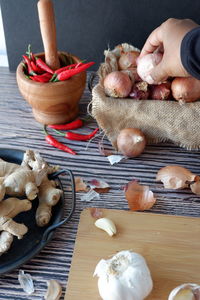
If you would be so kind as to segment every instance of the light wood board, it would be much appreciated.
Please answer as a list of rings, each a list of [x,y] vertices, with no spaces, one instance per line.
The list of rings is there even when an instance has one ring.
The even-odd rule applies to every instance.
[[[147,300],[167,300],[169,293],[173,288],[182,283],[191,282],[200,284],[200,278],[199,274],[200,266],[200,218],[185,217],[126,211],[106,209],[102,209],[103,215],[113,220],[117,228],[117,235],[113,237],[108,236],[105,232],[93,226],[95,220],[91,215],[89,208],[84,210],[81,214],[75,246],[75,248],[66,291],[65,300],[100,300],[97,285],[98,279],[93,277],[93,273],[98,262],[102,258],[107,259],[112,255],[121,250],[131,250],[144,256],[151,271],[154,284],[153,291]]]

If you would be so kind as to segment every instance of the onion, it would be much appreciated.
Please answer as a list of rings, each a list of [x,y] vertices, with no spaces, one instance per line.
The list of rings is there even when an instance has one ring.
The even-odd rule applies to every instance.
[[[137,181],[132,181],[128,183],[125,192],[125,196],[128,202],[129,208],[132,210],[147,210],[151,208],[154,204],[156,202],[156,198],[155,200],[152,190],[151,192],[148,186],[139,185]]]
[[[148,82],[148,78],[152,69],[160,62],[162,58],[162,54],[158,52],[155,52],[151,54],[148,54],[137,60],[137,71],[139,75],[142,79],[143,80]]]
[[[136,67],[137,65],[136,61],[140,53],[139,51],[128,51],[130,52],[126,52],[122,53],[119,59],[118,64],[120,70],[127,70],[125,69]]]
[[[133,86],[133,87],[130,94],[128,95],[133,99],[144,100],[148,99],[149,95],[148,83],[144,81],[142,81],[137,83]]]
[[[150,88],[150,99],[157,100],[166,100],[170,99],[171,93],[171,82],[164,82],[164,83],[157,85],[151,85]]]
[[[161,181],[164,185],[165,188],[174,189],[182,189],[188,187],[190,183],[199,179],[199,177],[187,169],[183,167],[179,166],[175,166],[171,165],[173,166],[168,166],[161,168],[158,172],[156,177],[156,181]]]
[[[200,80],[197,79],[192,77],[188,77],[184,78],[185,77],[181,77],[179,78],[175,78],[172,82],[171,88],[174,99],[185,102],[193,102],[199,99],[200,99]]]
[[[124,98],[128,96],[130,92],[132,87],[132,83],[128,75],[123,73],[124,72],[117,71],[115,71],[110,73],[105,77],[104,82],[104,86],[105,92],[108,96],[118,98]]]
[[[142,131],[136,128],[127,128],[121,130],[117,138],[117,143],[118,151],[120,151],[124,156],[129,157],[136,157],[140,155],[143,151],[146,145],[146,140],[145,136],[142,132]]]

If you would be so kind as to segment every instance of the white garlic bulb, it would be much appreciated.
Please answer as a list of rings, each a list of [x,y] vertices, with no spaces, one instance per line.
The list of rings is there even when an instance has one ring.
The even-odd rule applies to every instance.
[[[145,260],[141,255],[130,251],[120,251],[110,259],[106,260],[102,259],[97,265],[94,274],[99,277],[98,281],[98,285],[99,293],[103,300],[142,300],[149,295],[152,289],[153,284],[150,272]]]

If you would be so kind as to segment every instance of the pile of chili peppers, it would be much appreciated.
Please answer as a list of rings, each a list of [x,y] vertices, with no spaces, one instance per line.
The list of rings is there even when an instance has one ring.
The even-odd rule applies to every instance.
[[[76,133],[67,130],[71,130],[81,128],[84,124],[83,120],[79,119],[76,120],[75,120],[70,123],[58,125],[48,125],[48,127],[53,129],[54,131],[63,136],[67,139],[71,140],[82,141],[87,141],[91,139],[95,136],[98,131],[98,127],[89,134],[82,134]],[[77,153],[67,146],[60,142],[47,132],[47,126],[44,126],[45,135],[45,139],[47,143],[57,148],[73,155],[76,155]],[[67,131],[63,133],[58,130],[66,130]]]
[[[81,72],[84,71],[90,67],[94,64],[94,62],[84,63],[82,62],[69,64],[62,67],[54,71],[40,58],[39,58],[32,53],[30,45],[29,44],[28,49],[28,50],[25,55],[22,56],[24,61],[24,72],[27,78],[28,78],[34,81],[43,83],[52,82],[64,81]]]

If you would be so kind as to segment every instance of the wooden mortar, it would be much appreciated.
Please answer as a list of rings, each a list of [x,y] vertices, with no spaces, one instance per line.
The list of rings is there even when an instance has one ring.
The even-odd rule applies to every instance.
[[[79,101],[83,93],[85,87],[86,81],[86,71],[85,71],[73,76],[69,79],[64,81],[44,83],[36,82],[27,78],[24,73],[22,61],[17,68],[16,75],[18,86],[20,92],[24,98],[32,107],[33,114],[36,120],[41,123],[46,125],[51,124],[59,124],[71,121],[71,120],[75,119],[78,114],[79,110]],[[82,62],[79,58],[75,56],[70,54],[71,56],[75,63]],[[39,53],[35,55],[44,59],[44,53]],[[64,52],[59,52],[68,55],[69,54]]]

